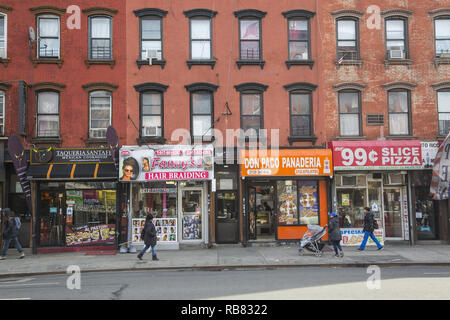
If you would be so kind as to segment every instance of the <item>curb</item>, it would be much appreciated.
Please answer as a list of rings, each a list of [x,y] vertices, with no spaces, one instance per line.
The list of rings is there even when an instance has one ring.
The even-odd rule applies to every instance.
[[[355,263],[333,264],[315,264],[307,265],[303,264],[299,265],[294,264],[286,265],[233,265],[211,266],[198,266],[176,267],[166,267],[128,268],[106,269],[94,269],[82,270],[81,273],[91,273],[114,272],[137,271],[219,271],[224,271],[244,269],[265,269],[269,270],[282,269],[307,268],[366,268],[373,265],[383,268],[392,267],[413,266],[411,267],[427,266],[438,267],[436,266],[450,267],[450,262],[412,262],[408,263],[402,262],[397,263]],[[48,272],[33,272],[25,273],[3,274],[0,275],[0,279],[16,277],[51,275],[65,275],[68,273],[64,271],[50,271]]]

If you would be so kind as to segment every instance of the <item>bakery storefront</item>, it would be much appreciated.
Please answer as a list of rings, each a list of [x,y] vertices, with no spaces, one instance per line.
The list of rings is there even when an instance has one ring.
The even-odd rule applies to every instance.
[[[343,236],[342,245],[359,245],[363,239],[364,207],[370,207],[380,228],[373,232],[382,245],[385,240],[410,240],[410,175],[416,170],[422,169],[422,159],[421,144],[419,140],[391,141],[376,140],[378,141],[333,141],[328,144],[333,152],[333,159],[335,175],[333,181],[333,209],[338,211],[340,222],[341,232]],[[370,239],[367,245],[375,245]]]
[[[259,241],[286,241],[300,239],[306,231],[309,224],[324,226],[328,223],[328,216],[330,179],[333,175],[332,156],[331,149],[283,149],[281,150],[242,150],[240,154],[241,180],[243,193],[242,224],[242,237],[244,243]]]
[[[213,145],[152,145],[150,146],[123,146],[120,150],[120,166],[119,179],[126,190],[129,201],[128,206],[128,240],[134,248],[144,246],[140,236],[147,214],[151,213],[154,217],[154,222],[157,232],[158,240],[157,245],[159,249],[179,249],[179,244],[198,244],[209,243],[209,225],[211,181],[214,177]]]
[[[115,249],[117,224],[117,175],[110,150],[106,148],[48,148],[31,151],[27,178],[31,180],[32,188],[34,225],[33,230],[35,242],[33,246],[36,253],[58,251],[62,249],[66,251],[85,249]]]

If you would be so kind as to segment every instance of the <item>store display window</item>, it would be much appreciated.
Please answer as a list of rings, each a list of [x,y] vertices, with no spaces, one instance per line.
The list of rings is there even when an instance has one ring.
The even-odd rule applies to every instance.
[[[167,182],[163,181],[161,182],[143,183],[133,184],[133,197],[132,208],[133,206],[132,218],[145,218],[150,213],[156,218],[176,218],[177,214],[177,182]]]

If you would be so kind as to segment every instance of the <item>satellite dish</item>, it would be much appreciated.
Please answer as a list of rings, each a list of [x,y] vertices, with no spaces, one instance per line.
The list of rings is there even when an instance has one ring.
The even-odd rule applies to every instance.
[[[33,27],[29,27],[29,40],[32,42],[36,41],[35,40],[35,33]]]

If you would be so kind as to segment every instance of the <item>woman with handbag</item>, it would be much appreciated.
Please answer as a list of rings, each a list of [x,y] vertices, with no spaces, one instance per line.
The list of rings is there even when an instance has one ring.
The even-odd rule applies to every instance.
[[[156,261],[160,259],[157,258],[156,252],[157,236],[157,232],[155,227],[153,223],[153,216],[152,214],[148,214],[146,218],[145,225],[142,231],[141,235],[141,239],[144,240],[145,245],[141,252],[137,255],[138,259],[142,260],[142,258],[146,251],[151,247],[152,251],[152,260]]]

